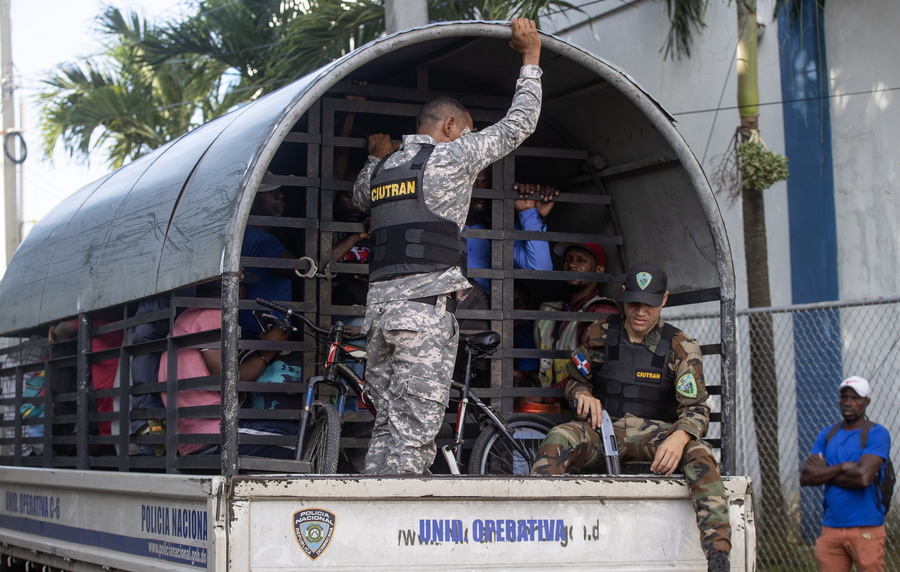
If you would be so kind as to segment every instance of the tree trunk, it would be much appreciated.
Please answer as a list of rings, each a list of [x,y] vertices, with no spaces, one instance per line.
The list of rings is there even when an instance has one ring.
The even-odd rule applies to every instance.
[[[758,545],[759,563],[764,564],[777,554],[776,539],[793,536],[788,519],[780,477],[780,462],[778,408],[778,391],[775,364],[772,315],[750,315],[749,330],[751,372],[751,396],[760,466],[761,478],[757,533],[761,541]],[[764,191],[751,189],[745,186],[742,190],[742,209],[749,308],[771,306],[765,216]],[[737,5],[739,34],[737,60],[738,86],[738,103],[741,117],[740,142],[747,141],[758,129],[757,23],[756,18],[756,0],[738,0]]]

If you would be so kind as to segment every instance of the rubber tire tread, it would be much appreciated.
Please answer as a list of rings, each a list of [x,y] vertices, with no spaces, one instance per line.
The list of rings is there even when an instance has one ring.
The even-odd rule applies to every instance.
[[[496,426],[490,424],[479,436],[476,440],[470,455],[468,470],[469,474],[477,475],[486,474],[502,474],[511,475],[516,474],[512,470],[504,472],[488,472],[483,470],[485,458],[491,455],[512,449],[505,441],[505,437],[499,432]],[[516,429],[530,429],[544,432],[541,440],[530,444],[531,448],[536,452],[543,439],[556,424],[546,417],[531,413],[514,413],[505,417],[515,435]],[[527,471],[524,475],[530,474],[530,464]]]
[[[319,474],[336,474],[339,458],[341,434],[341,419],[337,410],[332,404],[318,402],[313,404],[314,414],[311,418],[312,422],[304,449],[303,461],[309,461],[312,465],[312,473]]]

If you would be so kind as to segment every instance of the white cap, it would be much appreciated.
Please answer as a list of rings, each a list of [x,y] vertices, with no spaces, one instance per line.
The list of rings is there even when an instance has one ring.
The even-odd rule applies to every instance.
[[[278,189],[283,186],[279,184],[275,184],[261,183],[258,188],[257,193],[264,193],[273,191]],[[275,176],[271,171],[267,170],[265,173],[266,176]]]
[[[846,387],[850,387],[852,389],[861,397],[869,397],[871,392],[869,383],[865,378],[858,376],[852,376],[842,381],[839,387],[839,391]]]
[[[268,184],[262,183],[258,188],[258,193],[264,193],[273,191],[281,188],[283,185]]]

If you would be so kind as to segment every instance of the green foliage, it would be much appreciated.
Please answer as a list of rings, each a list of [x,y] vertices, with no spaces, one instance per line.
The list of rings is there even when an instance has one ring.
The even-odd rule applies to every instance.
[[[113,169],[147,153],[221,113],[228,100],[217,96],[224,67],[213,61],[167,61],[155,66],[146,63],[140,44],[142,40],[154,34],[156,30],[132,14],[128,19],[118,9],[108,8],[98,22],[110,41],[102,54],[79,63],[60,66],[55,76],[44,81],[48,88],[39,97],[43,113],[41,125],[43,150],[50,157],[60,141],[69,155],[88,162],[94,149],[106,149],[108,163]]]
[[[41,95],[43,148],[48,156],[61,141],[69,155],[87,161],[93,149],[108,149],[108,163],[114,168],[143,155],[205,122],[303,76],[385,33],[383,0],[193,0],[194,12],[187,18],[152,26],[132,14],[128,17],[111,7],[97,20],[107,40],[106,51],[81,63],[62,66],[45,82],[49,88]],[[534,18],[553,10],[578,9],[565,0],[429,0],[430,20],[505,20],[515,16]]]
[[[682,54],[690,58],[690,48],[692,41],[692,28],[702,30],[705,26],[704,17],[709,0],[666,0],[667,11],[671,24],[666,40],[664,58],[674,55],[680,58]]]
[[[742,184],[745,189],[760,191],[767,189],[777,182],[788,179],[788,159],[776,152],[770,150],[760,141],[749,140],[738,144],[735,150],[740,166]]]
[[[712,159],[715,165],[710,176],[711,182],[718,193],[734,201],[741,197],[743,191],[763,191],[779,181],[787,180],[789,174],[787,158],[768,149],[755,129],[745,133],[738,127],[729,145],[728,150],[719,157]],[[742,135],[748,138],[741,143]]]
[[[547,13],[551,8],[555,10],[580,10],[577,6],[562,0],[433,0],[429,0],[429,15],[432,20],[441,21],[470,20],[507,20],[513,17],[521,17],[533,19],[540,27],[540,16]]]

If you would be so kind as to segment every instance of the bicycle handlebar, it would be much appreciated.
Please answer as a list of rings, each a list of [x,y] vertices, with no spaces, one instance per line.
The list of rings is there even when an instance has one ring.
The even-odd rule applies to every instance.
[[[257,298],[256,303],[262,306],[279,312],[288,315],[292,315],[293,311],[291,309],[272,301],[265,299],[261,298]]]
[[[305,315],[294,312],[292,309],[272,301],[261,298],[257,298],[256,303],[271,310],[281,313],[285,315],[285,325],[290,329],[290,321],[292,317],[299,319],[311,329],[318,333],[327,335],[331,333],[331,329],[320,327],[307,318]],[[351,341],[365,338],[365,335],[361,334],[350,335],[345,332],[342,336],[343,339]]]
[[[285,319],[283,325],[284,329],[294,329],[290,323],[292,316],[297,318],[317,333],[326,334],[330,333],[329,329],[319,327],[302,314],[295,313],[292,309],[272,301],[261,298],[256,299],[257,304],[285,315]]]

